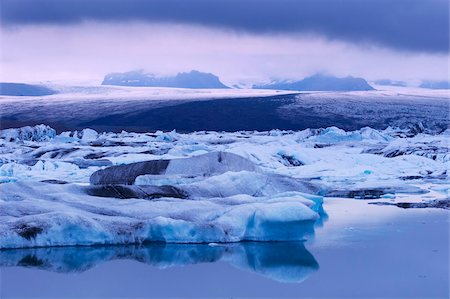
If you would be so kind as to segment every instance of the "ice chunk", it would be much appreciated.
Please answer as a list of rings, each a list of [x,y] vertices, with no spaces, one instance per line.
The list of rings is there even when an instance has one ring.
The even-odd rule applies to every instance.
[[[362,139],[361,135],[359,133],[355,132],[347,132],[343,130],[336,127],[329,127],[320,132],[317,136],[312,136],[308,139],[311,141],[323,143],[336,143],[346,141],[361,141]]]
[[[80,133],[80,139],[84,141],[92,141],[97,139],[99,134],[94,130],[89,128],[85,128],[87,129],[83,129]]]
[[[381,154],[386,157],[395,157],[405,155],[416,155],[426,157],[438,161],[445,162],[450,161],[450,152],[449,148],[450,140],[449,136],[443,134],[436,136],[418,135],[412,138],[401,138],[393,140],[384,148],[380,151],[374,153]]]
[[[17,163],[15,162],[4,164],[0,166],[0,177],[3,177],[3,181],[29,180],[61,179],[66,179],[70,177],[79,178],[85,175],[83,171],[76,165],[71,163],[59,161],[46,161],[38,160],[35,164],[31,166]]]
[[[277,198],[246,201],[229,199],[223,201],[215,199],[190,200],[163,198],[151,201],[136,199],[120,200],[113,198],[101,198],[86,194],[85,187],[71,184],[52,184],[32,182],[3,183],[0,204],[0,248],[73,245],[116,244],[142,243],[152,241],[159,241],[173,243],[236,242],[246,240],[263,241],[304,240],[313,234],[315,221],[319,219],[319,214],[310,208],[311,204],[307,199],[292,200],[281,197]]]
[[[80,131],[68,131],[62,132],[59,136],[63,137],[67,137],[79,139],[86,142],[89,141],[93,141],[97,139],[98,139],[99,135],[95,130],[88,128],[87,128]]]
[[[362,139],[371,140],[383,141],[385,142],[389,141],[393,139],[394,138],[377,130],[373,129],[369,127],[365,127],[359,130],[359,131],[361,135]]]
[[[42,125],[37,125],[32,127],[28,126],[17,128],[0,130],[0,138],[2,138],[9,142],[14,141],[30,141],[39,142],[48,141],[52,139],[56,136],[56,131],[52,128],[46,125],[40,124]]]
[[[182,175],[194,177],[197,176],[210,176],[216,174],[220,174],[229,171],[240,171],[245,170],[252,171],[256,171],[257,167],[250,161],[235,154],[224,152],[214,152],[206,154],[183,159],[163,160],[158,160],[148,161],[110,167],[93,173],[90,179],[91,184],[133,184],[138,176],[147,174],[152,175]]]
[[[371,141],[386,142],[392,140],[392,137],[387,134],[381,132],[377,130],[373,129],[369,127],[365,127],[359,130],[347,132],[343,130],[336,127],[327,127],[329,128],[310,131],[310,136],[308,140],[321,143],[327,143],[331,144],[343,142],[357,142],[365,140],[366,141]],[[308,135],[305,131],[306,137]]]

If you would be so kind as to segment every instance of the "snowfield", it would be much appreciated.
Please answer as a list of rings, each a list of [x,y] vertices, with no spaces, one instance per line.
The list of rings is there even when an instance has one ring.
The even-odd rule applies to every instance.
[[[438,134],[425,134],[420,124],[409,129],[388,128],[382,131],[367,127],[354,131],[345,131],[335,127],[297,131],[242,131],[232,133],[205,131],[182,134],[176,132],[132,133],[99,133],[91,129],[59,133],[46,125],[0,130],[0,248],[113,244],[138,244],[148,242],[187,243],[215,243],[247,241],[281,241],[304,240],[313,237],[315,226],[322,225],[327,216],[322,207],[323,196],[386,200],[393,203],[397,194],[425,194],[431,191],[441,194],[439,199],[448,200],[448,169],[450,165],[449,145],[450,135],[448,130]]]

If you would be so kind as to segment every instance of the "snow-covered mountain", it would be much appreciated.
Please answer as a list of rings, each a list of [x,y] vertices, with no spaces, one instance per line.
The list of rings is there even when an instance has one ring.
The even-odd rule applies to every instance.
[[[13,96],[42,96],[51,95],[57,92],[45,86],[41,85],[36,85],[20,83],[10,83],[0,82],[0,95]]]
[[[342,78],[331,76],[317,74],[298,81],[277,81],[267,84],[258,85],[254,85],[253,88],[260,89],[271,89],[286,90],[309,91],[361,91],[374,90],[374,88],[369,85],[366,80],[362,78],[352,77],[350,76]]]
[[[450,89],[450,81],[423,81],[419,87],[421,88],[434,89]]]
[[[176,76],[159,77],[150,73],[146,73],[141,70],[133,71],[121,73],[111,73],[106,75],[101,85],[137,86],[160,87],[191,88],[198,88],[202,89],[209,88],[228,88],[214,74],[201,72],[194,70],[187,72],[178,73]]]

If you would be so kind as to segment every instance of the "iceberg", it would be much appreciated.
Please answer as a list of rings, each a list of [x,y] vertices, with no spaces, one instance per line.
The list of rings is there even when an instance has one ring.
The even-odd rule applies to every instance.
[[[48,126],[42,124],[38,125],[31,127],[32,126],[27,126],[19,128],[6,129],[0,130],[0,138],[5,139],[5,141],[30,141],[39,142],[48,141],[56,137],[56,130]]]
[[[314,236],[315,227],[323,224],[327,217],[322,205],[324,196],[368,199],[394,197],[401,198],[401,194],[425,194],[448,182],[448,145],[450,137],[447,131],[437,134],[423,132],[412,135],[398,135],[400,131],[406,134],[409,130],[381,131],[370,128],[348,131],[335,127],[297,131],[276,130],[259,132],[255,131],[225,132],[203,131],[190,133],[166,132],[135,133],[123,131],[119,133],[101,133],[88,129],[58,134],[45,125],[3,130],[0,140],[0,248],[90,245],[124,245],[160,242],[171,243],[234,243],[242,241],[296,241],[307,240]]]
[[[60,134],[61,137],[67,137],[80,139],[83,141],[94,141],[98,139],[99,135],[95,130],[88,128],[81,130],[80,132],[76,131],[66,131]]]
[[[311,208],[322,204],[299,195],[295,198],[275,197],[246,198],[243,202],[242,197],[229,197],[223,200],[216,198],[188,200],[184,199],[166,198],[151,200],[132,198],[125,201],[115,198],[98,197],[87,194],[86,187],[72,184],[55,184],[40,182],[13,182],[2,184],[2,195],[0,203],[0,248],[14,248],[52,246],[124,244],[140,244],[148,242],[187,243],[258,241],[293,241],[304,240],[313,234],[315,221],[320,218],[320,214]]]
[[[202,155],[193,157],[186,159],[160,160],[154,160],[110,167],[93,173],[90,179],[91,184],[97,185],[102,184],[133,184],[138,176],[147,175],[184,175],[189,177],[204,176],[209,176],[223,173],[227,171],[256,171],[255,165],[246,159],[232,153],[222,152],[213,152]]]

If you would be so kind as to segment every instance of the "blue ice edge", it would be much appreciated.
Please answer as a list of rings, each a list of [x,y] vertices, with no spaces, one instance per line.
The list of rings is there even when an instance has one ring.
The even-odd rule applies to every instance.
[[[224,199],[199,200],[177,199],[146,200],[142,199],[123,200],[114,198],[103,198],[83,194],[84,187],[71,184],[62,185],[41,183],[11,182],[2,185],[2,195],[5,221],[0,224],[0,248],[44,247],[53,246],[139,244],[151,242],[184,243],[221,243],[245,241],[299,241],[311,238],[314,234],[314,225],[319,224],[323,221],[322,197],[298,192],[286,192],[267,198],[260,198],[256,202],[254,197],[232,197]]]

